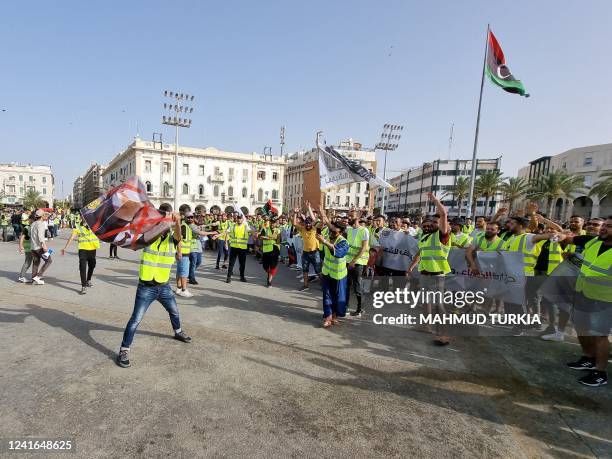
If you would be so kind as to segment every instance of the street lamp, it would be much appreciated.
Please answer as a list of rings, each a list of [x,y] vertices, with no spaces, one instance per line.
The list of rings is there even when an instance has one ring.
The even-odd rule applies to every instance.
[[[194,99],[193,95],[166,90],[163,96],[167,98],[167,102],[164,102],[163,107],[167,114],[162,117],[162,124],[175,126],[175,175],[174,198],[174,211],[178,211],[179,203],[179,158],[178,149],[179,127],[187,128],[191,127],[192,119],[187,117],[194,111],[192,104]]]
[[[384,150],[385,154],[383,173],[383,180],[386,180],[386,175],[387,155],[388,151],[394,151],[398,148],[398,143],[401,137],[400,132],[404,130],[402,125],[384,124],[380,142],[375,145],[375,150]],[[381,214],[384,214],[385,210],[385,206],[386,188],[383,188],[381,207]]]
[[[280,155],[282,156],[285,143],[285,126],[281,126],[280,131]]]

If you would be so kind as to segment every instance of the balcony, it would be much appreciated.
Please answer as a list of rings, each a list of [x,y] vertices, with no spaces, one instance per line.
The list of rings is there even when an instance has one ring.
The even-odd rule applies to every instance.
[[[219,173],[217,174],[213,174],[211,177],[211,182],[215,183],[221,183],[225,182],[223,173]]]

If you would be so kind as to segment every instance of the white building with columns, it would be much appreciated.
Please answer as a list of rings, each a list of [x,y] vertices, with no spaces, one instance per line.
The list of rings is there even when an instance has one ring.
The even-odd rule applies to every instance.
[[[205,212],[215,212],[230,211],[235,203],[247,214],[253,214],[270,199],[276,208],[282,211],[283,188],[286,161],[284,157],[254,153],[238,153],[219,150],[213,147],[202,148],[179,146],[179,178],[178,187],[179,195],[179,205],[187,204],[194,210]],[[146,141],[136,138],[133,143],[109,162],[102,174],[103,189],[107,189],[125,182],[129,177],[139,176],[146,187],[151,202],[157,207],[162,203],[174,204],[175,174],[175,145],[163,143]]]
[[[553,156],[544,156],[532,161],[526,166],[519,169],[518,176],[529,180],[546,175],[556,170],[562,170],[571,175],[577,175],[583,177],[583,189],[569,200],[560,197],[554,205],[552,218],[564,221],[574,214],[587,218],[612,215],[612,197],[588,196],[589,189],[599,180],[602,173],[612,171],[612,143],[605,144],[581,147],[568,150]],[[546,213],[549,209],[543,209]]]
[[[9,205],[18,205],[22,204],[26,193],[30,191],[35,191],[39,193],[41,198],[45,202],[48,207],[53,206],[54,188],[54,179],[51,167],[46,165],[19,164],[14,162],[0,165],[0,202]]]

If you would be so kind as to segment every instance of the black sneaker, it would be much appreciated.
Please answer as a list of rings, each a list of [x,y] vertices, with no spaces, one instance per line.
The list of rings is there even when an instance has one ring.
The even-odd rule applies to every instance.
[[[87,281],[86,284],[87,287],[93,287],[93,285],[91,281]]]
[[[121,350],[117,356],[116,361],[119,367],[126,368],[131,366],[129,358],[129,351],[127,350]]]
[[[216,267],[215,265],[215,269],[218,270],[221,268],[217,265]]]
[[[303,286],[298,290],[302,292],[304,291],[308,291],[309,290],[309,286]]]
[[[247,279],[245,277],[241,277],[240,280],[242,282],[247,282]]]
[[[272,285],[270,280],[267,280],[266,283],[266,287],[270,287]]]
[[[189,280],[188,283],[193,285],[197,285],[199,284],[194,278],[193,280]]]
[[[79,294],[83,295],[87,293],[86,291],[86,287],[82,287],[79,293]]]
[[[185,343],[190,343],[192,339],[191,337],[187,335],[182,331],[179,333],[175,333],[174,338],[175,339]]]
[[[355,317],[361,317],[362,315],[362,311],[359,307],[357,310],[350,312],[350,316]]]
[[[604,371],[592,370],[585,376],[577,381],[580,383],[592,387],[596,387],[606,385],[608,381],[607,378],[607,373]]]
[[[229,283],[227,284],[231,283],[231,278],[229,277],[226,278],[226,283]]]
[[[582,356],[578,361],[574,362],[567,363],[568,367],[575,370],[595,370],[595,359],[586,356]]]

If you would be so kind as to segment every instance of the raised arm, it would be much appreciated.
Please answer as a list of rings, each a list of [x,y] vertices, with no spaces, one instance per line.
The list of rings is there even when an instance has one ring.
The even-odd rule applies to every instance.
[[[439,230],[441,234],[448,234],[450,231],[448,220],[448,213],[446,208],[436,196],[431,192],[428,193],[428,198],[433,202],[436,207],[437,212],[439,216]]]

